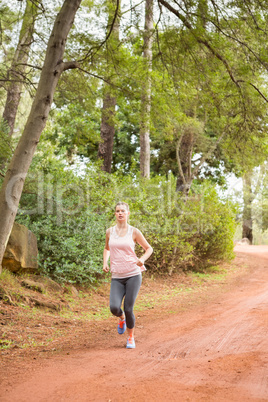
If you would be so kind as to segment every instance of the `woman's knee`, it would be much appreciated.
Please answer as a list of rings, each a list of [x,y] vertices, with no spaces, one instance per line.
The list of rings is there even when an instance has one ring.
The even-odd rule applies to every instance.
[[[122,315],[122,311],[120,307],[114,305],[110,305],[110,310],[112,314],[116,316],[120,316]]]

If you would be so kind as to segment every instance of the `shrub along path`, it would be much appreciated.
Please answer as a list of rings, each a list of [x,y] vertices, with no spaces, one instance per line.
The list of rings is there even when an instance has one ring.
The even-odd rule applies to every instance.
[[[268,385],[267,381],[268,369],[268,246],[237,246],[236,251],[235,272],[229,275],[229,279],[200,286],[198,291],[190,293],[187,297],[182,297],[177,287],[169,288],[169,296],[164,300],[162,291],[159,291],[160,302],[151,304],[137,312],[136,350],[125,350],[125,336],[116,335],[116,321],[112,318],[99,321],[80,327],[78,340],[69,334],[69,340],[59,352],[43,354],[39,351],[22,352],[5,357],[0,375],[2,379],[0,398],[2,402],[13,401],[51,401],[168,401],[268,401]],[[157,294],[147,289],[149,294],[157,300]],[[145,280],[144,290],[149,285]]]

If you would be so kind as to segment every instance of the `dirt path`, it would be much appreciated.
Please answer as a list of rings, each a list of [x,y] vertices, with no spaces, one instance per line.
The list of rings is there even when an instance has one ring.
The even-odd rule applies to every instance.
[[[136,332],[136,350],[127,350],[123,347],[125,338],[108,333],[107,340],[80,351],[61,356],[55,356],[35,365],[33,361],[24,367],[24,374],[20,374],[18,382],[13,378],[11,383],[0,390],[0,402],[11,402],[107,401],[115,402],[128,401],[236,401],[268,401],[268,246],[239,246],[236,250],[238,259],[249,267],[248,272],[225,293],[220,292],[210,300],[176,314],[170,314],[165,318],[160,316],[152,320],[149,315],[140,320]]]

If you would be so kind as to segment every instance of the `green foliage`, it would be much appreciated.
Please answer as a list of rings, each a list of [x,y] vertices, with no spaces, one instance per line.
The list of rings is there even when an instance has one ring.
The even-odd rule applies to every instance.
[[[17,221],[27,226],[37,236],[39,253],[39,263],[41,272],[50,276],[59,281],[74,283],[94,282],[102,271],[102,251],[105,238],[105,229],[107,225],[107,219],[105,214],[99,214],[87,203],[90,199],[90,191],[87,180],[78,176],[75,171],[60,158],[56,159],[52,157],[53,151],[44,140],[34,158],[32,169],[28,174],[20,204],[20,211],[17,217]]]
[[[228,260],[234,257],[233,248],[233,240],[236,228],[235,219],[235,214],[236,210],[233,204],[221,202],[215,190],[212,186],[206,184],[198,188],[199,192],[203,187],[203,191],[200,200],[196,206],[196,213],[198,217],[199,231],[192,238],[195,251],[194,255],[195,259],[194,263],[200,266],[213,264],[221,260]],[[194,211],[194,205],[189,207]]]
[[[17,280],[12,272],[8,271],[10,270],[3,269],[0,275],[1,284],[4,288],[6,286],[10,288],[10,287],[14,287],[18,285]]]
[[[105,230],[107,222],[105,215],[99,215],[84,209],[77,217],[65,213],[63,222],[59,222],[57,216],[53,215],[39,216],[37,221],[37,219],[25,221],[25,217],[20,217],[19,221],[25,223],[37,236],[39,251],[39,262],[41,272],[61,282],[76,283],[95,282],[102,272],[102,252],[105,239]]]
[[[170,18],[169,12],[162,12],[153,50],[151,122],[150,133],[152,153],[152,175],[160,175],[144,182],[139,176],[139,144],[140,102],[144,77],[142,27],[144,23],[140,4],[134,3],[130,12],[123,6],[119,41],[111,36],[106,45],[100,46],[107,33],[109,18],[109,6],[115,3],[85,0],[77,13],[74,26],[67,41],[67,49],[64,60],[79,60],[80,68],[62,73],[53,102],[53,109],[37,153],[29,172],[20,205],[21,213],[18,219],[28,225],[37,235],[40,253],[40,270],[60,280],[80,283],[95,280],[101,273],[101,263],[105,230],[113,221],[113,206],[120,199],[129,202],[131,209],[131,224],[140,228],[154,248],[154,253],[147,265],[149,270],[163,272],[199,265],[204,266],[232,256],[232,238],[234,230],[234,208],[220,200],[213,187],[203,177],[223,183],[224,169],[240,173],[247,167],[261,163],[267,156],[267,106],[264,99],[268,95],[265,83],[267,56],[265,34],[267,6],[255,1],[251,11],[244,2],[216,2],[211,9],[205,0],[185,2],[185,16],[191,29],[176,17]],[[207,159],[207,166],[197,178],[187,202],[175,192],[176,180],[170,173],[178,175],[175,148],[177,140],[187,130],[194,135],[193,159],[199,158],[207,153],[219,137],[223,138],[217,148]],[[105,87],[117,97],[117,115],[113,121],[116,129],[114,141],[112,175],[105,174],[98,168],[97,153],[100,138],[101,106]],[[41,65],[45,52],[45,43],[55,14],[60,5],[57,1],[54,6],[40,14],[35,51],[30,56],[29,65]],[[4,81],[14,53],[13,31],[18,31],[16,23],[8,22],[12,15],[4,6],[0,6],[3,29],[3,44],[8,51],[3,53],[0,73]],[[11,155],[10,145],[5,126],[1,124],[0,157]],[[263,205],[263,225],[267,228],[267,206]],[[39,74],[35,70],[26,75],[35,81]],[[3,105],[5,92],[2,88],[0,95]]]
[[[138,193],[144,196],[133,204],[131,208],[135,210],[134,225],[143,230],[148,240],[154,249],[154,253],[147,264],[150,270],[172,273],[174,269],[186,269],[194,266],[205,267],[216,263],[221,260],[227,260],[233,258],[233,238],[235,229],[234,212],[234,207],[219,200],[217,193],[211,184],[205,183],[201,186],[196,187],[186,202],[175,191],[175,180],[171,175],[167,182],[158,178],[159,182],[144,183]]]
[[[194,266],[205,267],[215,263],[220,260],[232,258],[234,226],[234,215],[232,206],[221,202],[215,190],[210,184],[198,185],[186,203],[175,190],[175,179],[171,174],[168,179],[159,176],[148,181],[133,175],[123,176],[119,173],[109,175],[101,170],[94,164],[89,164],[79,176],[69,167],[62,168],[62,162],[58,161],[58,169],[47,170],[43,176],[41,184],[31,187],[36,194],[37,205],[25,194],[20,207],[29,210],[25,213],[21,208],[21,214],[16,218],[20,223],[24,223],[37,235],[39,251],[39,265],[42,272],[60,281],[72,283],[84,283],[97,281],[102,274],[102,255],[105,242],[105,230],[114,223],[114,206],[120,199],[129,203],[131,213],[129,223],[140,229],[154,249],[154,253],[145,265],[150,272],[170,272],[180,269],[187,269]],[[26,188],[32,183],[26,182]],[[143,252],[138,248],[137,253]]]
[[[98,144],[100,140],[99,127],[99,117],[97,112],[91,110],[89,114],[82,105],[78,103],[71,103],[54,115],[55,123],[49,130],[46,130],[46,135],[47,139],[50,139],[53,145],[57,145],[57,153],[62,152],[65,150],[67,157],[71,164],[74,155],[88,156],[96,158],[97,154]]]

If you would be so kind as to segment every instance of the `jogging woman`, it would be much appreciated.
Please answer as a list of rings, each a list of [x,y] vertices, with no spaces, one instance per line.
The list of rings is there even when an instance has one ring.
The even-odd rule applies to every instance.
[[[106,232],[106,241],[103,256],[103,271],[109,272],[108,260],[110,256],[110,268],[112,276],[110,294],[110,309],[112,314],[120,318],[117,329],[119,334],[124,334],[127,328],[128,336],[126,348],[131,349],[135,348],[134,332],[135,322],[135,317],[133,312],[134,304],[140,288],[142,280],[141,272],[145,271],[144,263],[151,255],[153,250],[140,231],[128,224],[128,218],[130,214],[128,203],[120,202],[116,204],[115,213],[116,225],[110,228]],[[139,258],[135,255],[135,243],[138,243],[144,249],[145,253]],[[122,301],[124,297],[124,312],[121,308]]]

